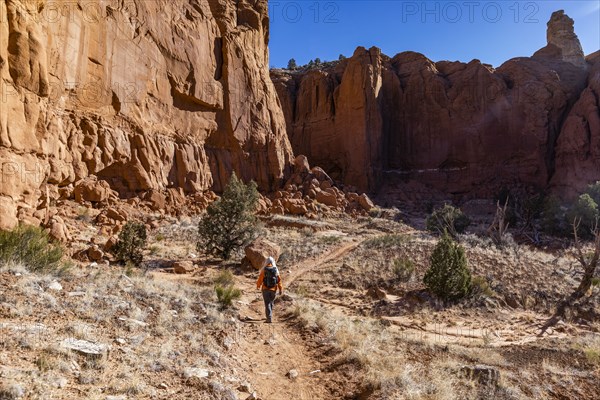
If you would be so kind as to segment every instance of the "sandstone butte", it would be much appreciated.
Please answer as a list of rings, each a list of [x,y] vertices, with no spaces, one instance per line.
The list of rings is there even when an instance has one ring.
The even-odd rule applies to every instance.
[[[295,70],[272,70],[271,75],[280,98],[287,125],[287,130],[294,152],[306,155],[312,164],[320,165],[332,178],[368,191],[383,193],[403,184],[402,195],[408,195],[413,183],[426,187],[424,197],[435,191],[461,198],[476,197],[491,198],[503,187],[522,187],[553,190],[560,195],[568,197],[600,177],[600,52],[585,56],[574,30],[574,21],[561,11],[556,11],[548,22],[547,45],[529,57],[514,58],[495,68],[475,60],[468,63],[446,61],[434,62],[418,52],[403,52],[392,58],[386,56],[377,48],[357,48],[352,57],[317,68]]]
[[[292,161],[292,151],[286,135],[285,122],[269,73],[269,25],[267,1],[225,0],[193,1],[176,0],[86,1],[84,6],[68,1],[56,14],[57,2],[18,0],[0,0],[0,164],[2,168],[0,186],[0,228],[10,228],[34,212],[45,192],[56,193],[58,187],[66,187],[87,177],[105,181],[122,197],[138,196],[145,191],[179,187],[189,194],[211,189],[219,192],[233,171],[246,180],[254,179],[262,191],[272,191],[282,185]]]

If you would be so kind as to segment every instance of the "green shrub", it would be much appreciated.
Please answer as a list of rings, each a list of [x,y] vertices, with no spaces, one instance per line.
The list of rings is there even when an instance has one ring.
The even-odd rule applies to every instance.
[[[126,264],[130,263],[136,266],[139,266],[143,260],[143,250],[146,246],[147,234],[146,229],[144,224],[139,222],[129,221],[125,225],[119,234],[117,243],[115,245],[111,250],[117,261]]]
[[[448,300],[456,300],[465,296],[470,292],[471,282],[471,275],[468,268],[466,256],[463,247],[456,243],[446,232],[436,246],[430,260],[431,264],[424,277],[423,282],[434,294],[443,299]]]
[[[415,269],[415,265],[413,261],[406,258],[396,259],[393,262],[393,271],[396,278],[402,282],[409,282],[414,275]]]
[[[252,182],[246,185],[233,174],[220,199],[214,202],[207,208],[207,212],[200,222],[198,229],[200,238],[197,244],[197,249],[207,254],[219,256],[223,259],[228,260],[233,252],[248,243],[254,238],[257,228],[257,220],[254,214],[259,196],[256,183]]]
[[[241,290],[237,289],[232,285],[223,286],[219,285],[215,285],[215,290],[217,297],[218,301],[223,308],[227,308],[232,305],[233,301],[241,297]]]
[[[569,210],[567,214],[567,222],[572,225],[574,223],[578,224],[578,235],[588,238],[592,236],[594,230],[599,216],[598,205],[589,194],[585,193],[580,195],[577,200]]]
[[[214,280],[215,285],[220,286],[228,286],[233,285],[234,281],[234,277],[230,270],[222,270],[217,276]]]
[[[544,201],[541,214],[541,228],[543,232],[553,235],[565,235],[568,231],[568,227],[566,223],[565,212],[561,206],[559,199],[554,196],[548,196]]]
[[[448,204],[447,204],[440,208],[435,210],[426,220],[426,227],[431,232],[442,234],[442,233],[447,232],[454,237],[464,232],[471,222],[470,220],[460,209]]]
[[[63,250],[61,246],[50,239],[49,235],[45,231],[38,227],[28,226],[20,226],[11,231],[0,231],[0,264],[16,263],[21,264],[32,271],[39,272],[55,272],[61,270],[63,267],[60,261],[63,255]]]
[[[600,181],[598,181],[593,184],[588,185],[588,186],[584,193],[589,195],[594,201],[596,204],[600,204]]]

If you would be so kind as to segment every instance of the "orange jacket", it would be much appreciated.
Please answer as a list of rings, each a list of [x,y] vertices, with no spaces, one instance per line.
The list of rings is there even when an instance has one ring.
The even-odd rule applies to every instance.
[[[264,276],[264,268],[260,269],[260,273],[256,284],[257,288],[257,289],[261,289],[264,291],[266,290],[275,291],[279,290],[281,292],[283,289],[282,283],[280,275],[277,276],[278,280],[277,286],[273,288],[268,288],[263,284]]]

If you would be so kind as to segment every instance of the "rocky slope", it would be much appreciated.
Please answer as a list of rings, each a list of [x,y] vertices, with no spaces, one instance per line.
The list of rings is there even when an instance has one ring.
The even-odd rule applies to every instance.
[[[306,154],[311,162],[321,166],[333,177],[364,190],[378,191],[409,181],[417,181],[433,189],[460,196],[493,196],[502,186],[515,185],[544,188],[552,181],[554,186],[563,188],[571,170],[581,170],[581,153],[585,144],[592,146],[598,135],[597,56],[585,59],[571,19],[559,10],[548,23],[548,45],[530,57],[511,59],[496,69],[477,60],[466,63],[445,61],[433,62],[420,53],[403,52],[390,59],[374,47],[368,50],[359,47],[351,58],[322,69],[292,71],[272,70],[271,75],[281,101],[292,146],[296,153]],[[568,185],[580,186],[592,179],[600,179],[600,168],[578,175],[579,180]],[[584,160],[591,165],[598,162],[591,152]]]
[[[60,3],[41,0],[0,0],[0,40],[0,158],[2,169],[0,185],[0,228],[9,228],[34,213],[42,198],[56,199],[57,190],[92,175],[104,180],[123,197],[171,188],[180,188],[187,193],[221,189],[233,170],[245,179],[255,179],[262,190],[272,190],[279,186],[292,159],[292,152],[286,135],[284,118],[268,74],[268,50],[269,26],[267,1],[198,0],[102,1]]]

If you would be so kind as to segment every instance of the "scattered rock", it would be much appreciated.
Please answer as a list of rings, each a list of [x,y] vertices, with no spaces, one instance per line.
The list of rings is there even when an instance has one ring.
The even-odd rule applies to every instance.
[[[192,368],[186,368],[183,372],[183,376],[185,379],[196,378],[205,378],[209,377],[210,373],[211,372],[207,370],[202,368],[190,367]]]
[[[383,290],[376,286],[371,286],[367,291],[367,296],[368,296],[373,299],[378,300],[382,300],[387,298],[386,294]]]
[[[53,382],[53,385],[58,388],[64,388],[66,387],[68,383],[68,379],[64,377],[56,377]]]
[[[250,394],[246,399],[247,400],[258,400],[259,398],[256,392],[254,392]]]
[[[106,354],[110,347],[110,346],[104,344],[96,343],[84,340],[80,340],[73,338],[67,338],[61,342],[61,346],[70,350],[89,356],[102,356]]]
[[[298,378],[299,374],[297,370],[295,369],[291,369],[286,375],[289,379],[294,380]]]
[[[122,317],[117,318],[121,321],[126,322],[142,327],[146,327],[148,324],[145,322],[134,319],[123,317]]]
[[[88,259],[91,261],[99,261],[104,257],[104,253],[103,252],[98,246],[94,244],[88,248],[87,253]]]
[[[48,224],[49,228],[49,235],[56,240],[64,243],[72,240],[71,235],[64,221],[61,217],[57,216],[53,216]]]
[[[363,194],[358,197],[358,202],[361,208],[367,212],[371,210],[371,209],[375,207],[374,203],[371,200],[367,195],[363,193]]]
[[[118,243],[118,237],[116,236],[111,236],[106,242],[103,248],[105,252],[110,252],[113,247]]]
[[[249,383],[246,382],[241,384],[240,385],[238,388],[239,391],[245,393],[252,393],[252,389]]]
[[[173,263],[173,269],[174,273],[179,274],[184,274],[193,272],[195,268],[193,262],[191,261],[177,261]]]
[[[47,288],[54,291],[61,291],[63,288],[61,284],[58,281],[54,280],[49,284]]]
[[[158,388],[164,390],[168,389],[168,385],[164,383],[160,383],[158,386]]]

